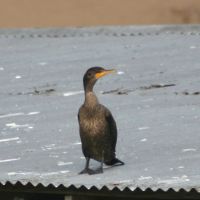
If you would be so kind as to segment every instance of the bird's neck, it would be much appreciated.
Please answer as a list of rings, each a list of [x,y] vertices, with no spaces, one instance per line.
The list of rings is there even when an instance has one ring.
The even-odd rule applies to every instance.
[[[85,94],[85,100],[84,105],[90,108],[93,108],[99,103],[97,98],[94,92],[92,90],[90,91],[86,91]]]

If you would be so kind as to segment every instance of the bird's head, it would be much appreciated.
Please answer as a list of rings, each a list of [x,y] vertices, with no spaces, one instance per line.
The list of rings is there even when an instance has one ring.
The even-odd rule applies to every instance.
[[[116,72],[117,71],[113,69],[109,70],[105,69],[101,67],[92,67],[88,69],[85,74],[83,78],[84,89],[86,90],[87,89],[92,90],[93,87],[97,80],[102,77],[108,74]]]

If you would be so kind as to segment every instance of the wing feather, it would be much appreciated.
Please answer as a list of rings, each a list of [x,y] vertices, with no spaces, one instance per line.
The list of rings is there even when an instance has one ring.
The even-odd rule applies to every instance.
[[[112,151],[115,152],[115,150],[117,139],[117,128],[116,123],[111,113],[107,108],[106,110],[106,120],[108,124],[109,128],[110,138],[111,142],[110,140],[111,143]]]

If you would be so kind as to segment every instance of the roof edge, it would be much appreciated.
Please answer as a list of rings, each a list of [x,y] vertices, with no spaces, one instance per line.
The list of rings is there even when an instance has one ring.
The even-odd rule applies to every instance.
[[[138,187],[140,186],[130,187],[129,186],[123,187],[117,186],[109,187],[105,185],[103,186],[95,186],[87,187],[84,185],[74,185],[76,184],[62,185],[64,184],[55,185],[52,183],[48,184],[40,183],[35,183],[24,181],[18,181],[10,182],[12,181],[8,181],[4,182],[0,182],[0,192],[3,191],[17,192],[15,191],[26,192],[36,191],[40,193],[46,192],[44,193],[52,192],[60,194],[65,194],[88,192],[98,193],[99,192],[110,193],[108,192],[117,193],[121,193],[142,195],[145,193],[151,194],[153,195],[157,193],[166,194],[173,194],[177,193],[184,194],[194,194],[199,196],[200,198],[200,190],[197,190],[199,189],[193,187],[189,188],[161,188],[157,187],[151,188],[150,187],[144,188]]]
[[[14,28],[4,29],[0,29],[0,37],[18,37],[23,38],[27,37],[31,38],[50,37],[56,38],[65,37],[73,37],[96,36],[100,35],[111,36],[127,36],[150,35],[158,35],[163,33],[174,34],[172,33],[187,34],[193,35],[196,34],[200,34],[200,25],[196,24],[191,24],[193,25],[150,25],[144,26],[145,25],[116,26],[107,26],[85,27],[79,27],[57,28],[22,28],[18,29]]]

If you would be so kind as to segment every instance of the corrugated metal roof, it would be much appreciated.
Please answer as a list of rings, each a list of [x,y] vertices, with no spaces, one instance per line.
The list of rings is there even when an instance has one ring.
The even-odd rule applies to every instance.
[[[70,29],[48,29],[4,30],[0,31],[0,137],[0,181],[2,185],[9,183],[14,184],[18,181],[24,185],[31,183],[34,187],[41,183],[45,186],[51,184],[55,187],[62,186],[66,188],[70,186],[101,189],[106,187],[110,190],[117,188],[122,191],[127,189],[134,191],[137,187],[142,190],[150,189],[154,191],[161,189],[166,191],[171,188],[176,191],[183,189],[189,192],[193,187],[199,192],[200,180],[199,167],[200,163],[199,144],[200,139],[199,130],[200,111],[199,113],[200,75],[199,59],[200,51],[200,26],[168,26],[132,27],[109,27]],[[95,88],[97,95],[102,103],[109,107],[117,121],[119,133],[117,148],[117,156],[125,162],[125,166],[109,168],[105,168],[103,174],[95,175],[77,175],[84,166],[84,159],[82,154],[78,130],[77,113],[79,107],[83,101],[82,77],[86,69],[95,65],[114,67],[120,71],[119,75],[106,77],[98,82]],[[98,164],[93,162],[93,168]]]

